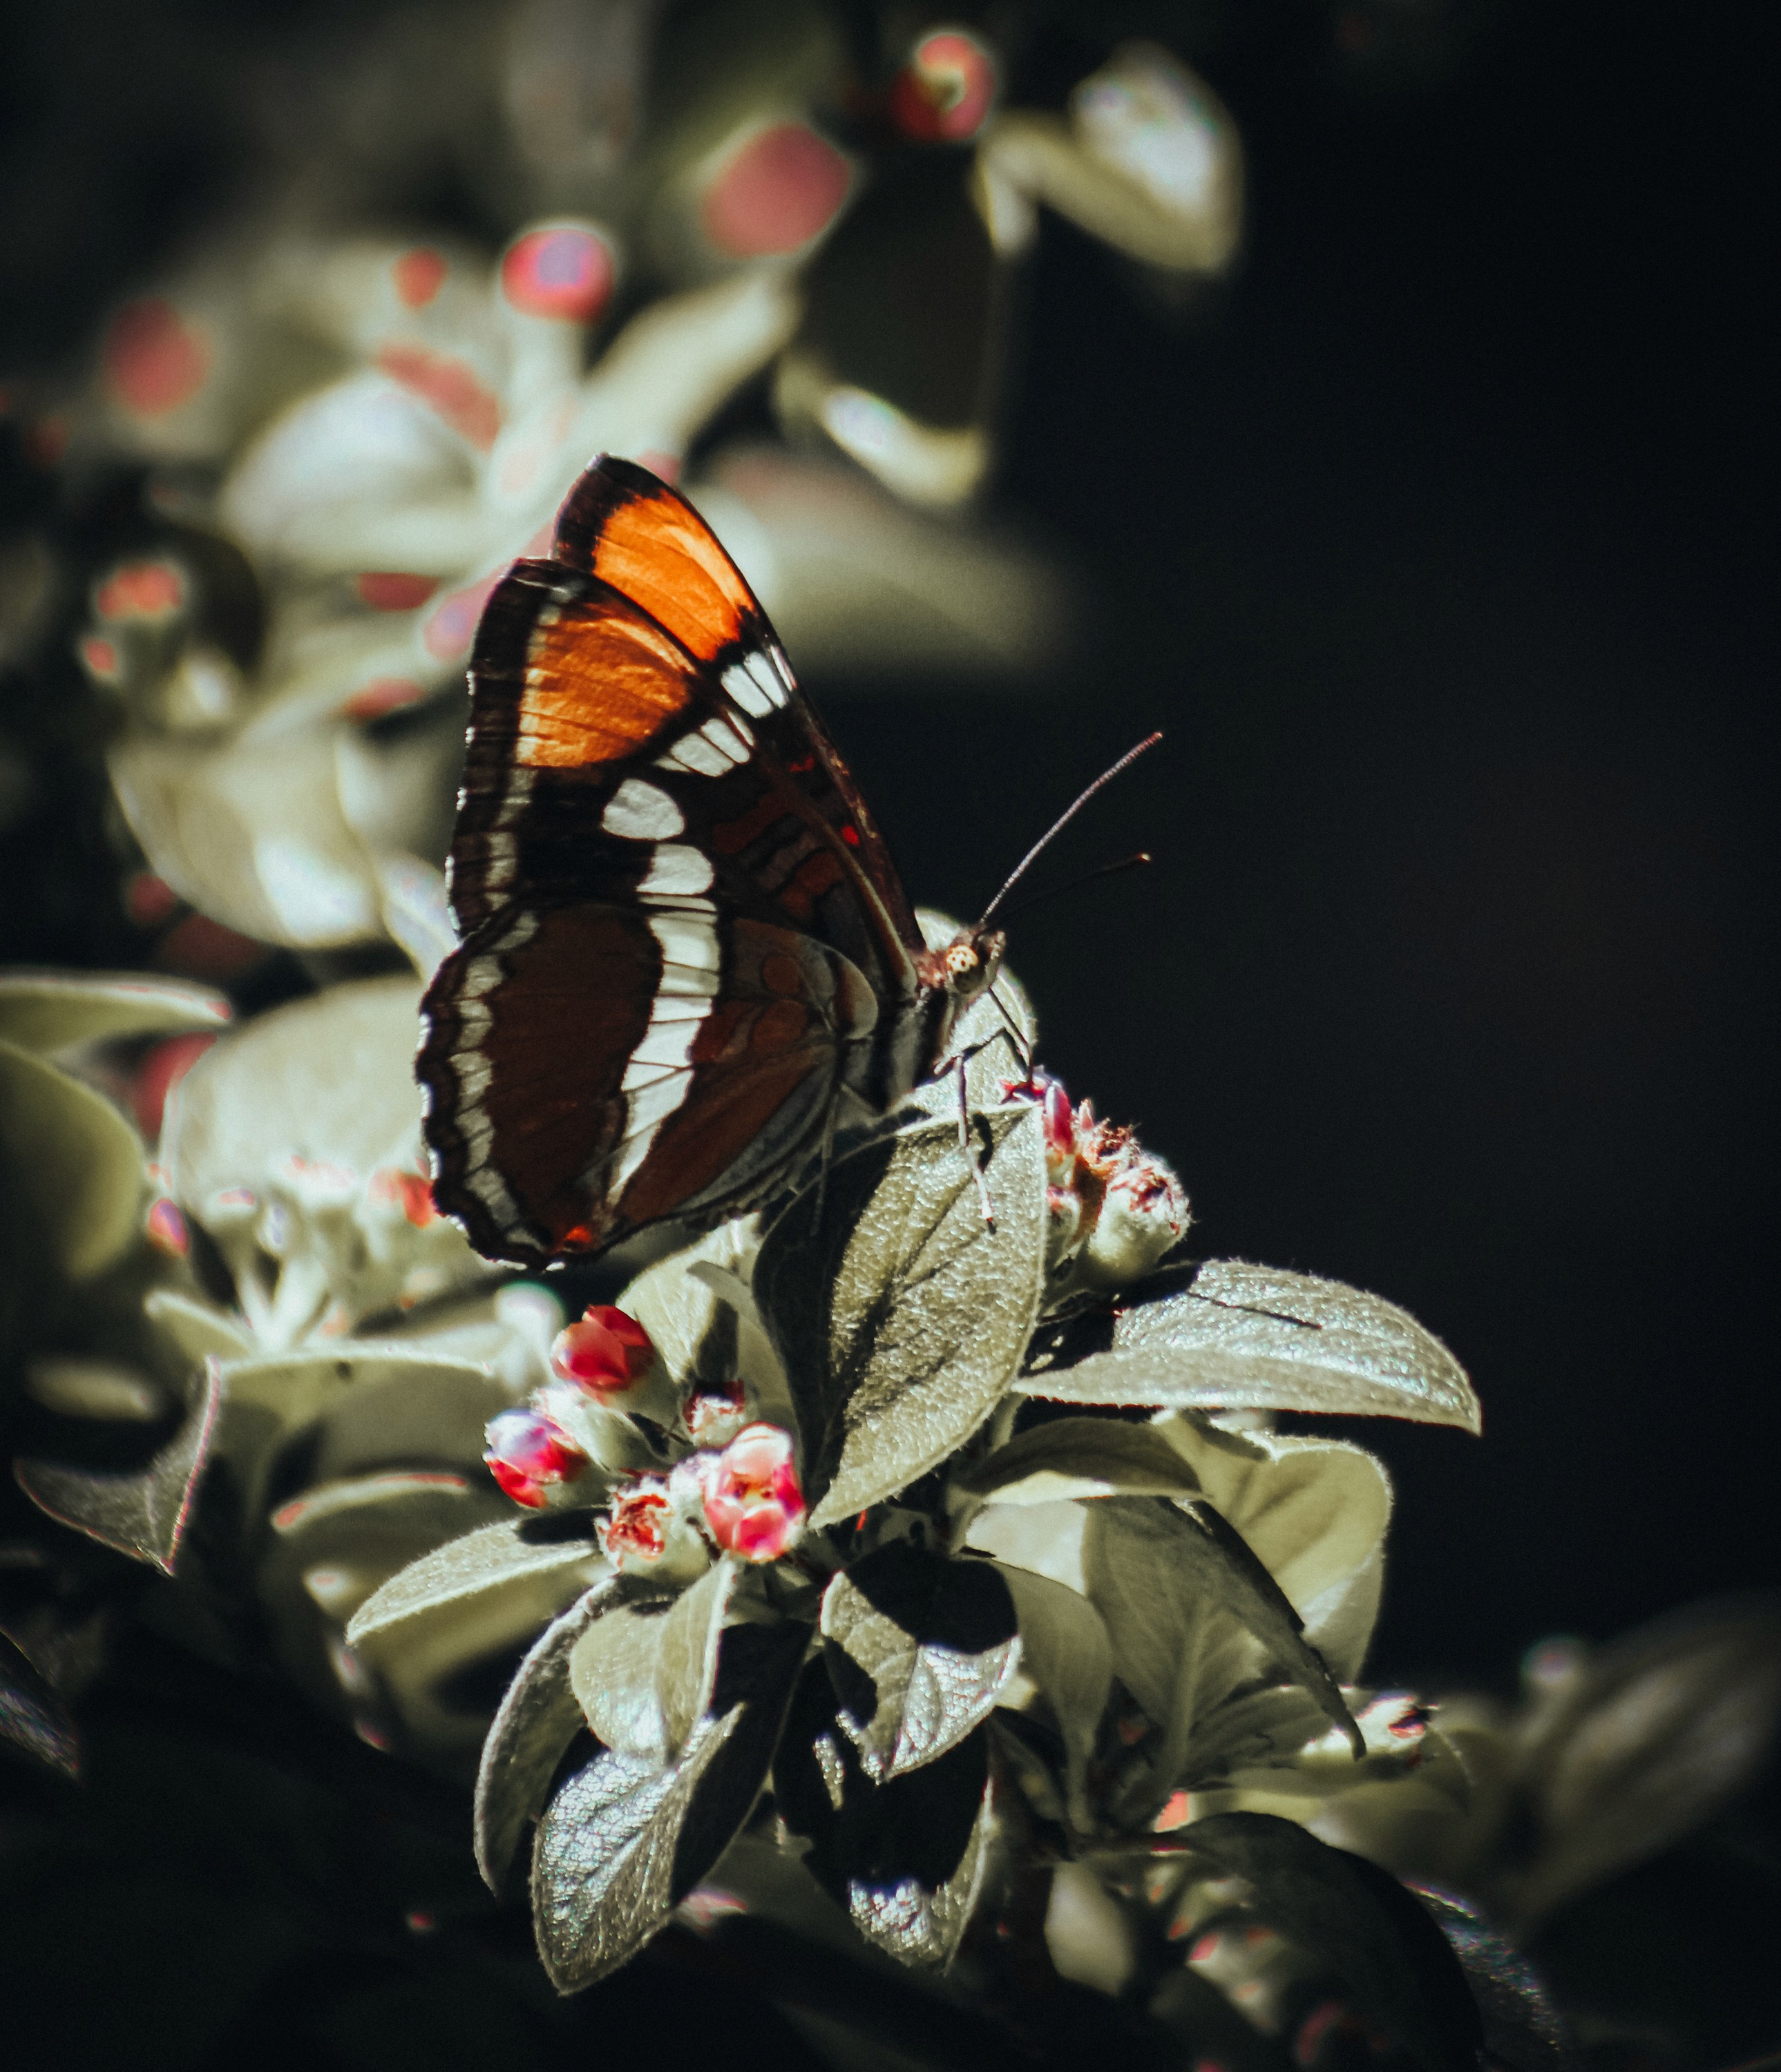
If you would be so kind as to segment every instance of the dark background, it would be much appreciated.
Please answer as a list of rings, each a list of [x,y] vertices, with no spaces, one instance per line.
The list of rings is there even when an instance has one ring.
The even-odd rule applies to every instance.
[[[1193,1194],[1204,1248],[1345,1277],[1402,1301],[1455,1348],[1485,1402],[1486,1437],[1371,1425],[1401,1491],[1380,1668],[1499,1678],[1542,1633],[1604,1636],[1705,1592],[1781,1580],[1772,1517],[1773,616],[1773,75],[1759,6],[1458,0],[1234,1],[1180,13],[1183,47],[1232,105],[1246,142],[1251,196],[1245,261],[1225,292],[1176,319],[1146,313],[1107,253],[1053,221],[1030,283],[1026,343],[1010,398],[1005,504],[1061,548],[1097,602],[1084,647],[1054,692],[992,697],[968,686],[833,686],[830,713],[919,896],[958,911],[982,900],[1043,821],[1108,759],[1154,724],[1170,737],[1069,838],[1057,867],[1150,847],[1155,869],[1034,915],[1014,954],[1042,1009],[1046,1062],[1176,1162]],[[249,157],[229,80],[292,34],[349,34],[352,10],[84,4],[6,13],[0,206],[0,357],[46,363],[213,204]],[[1018,98],[1060,91],[1152,10],[1049,14]]]

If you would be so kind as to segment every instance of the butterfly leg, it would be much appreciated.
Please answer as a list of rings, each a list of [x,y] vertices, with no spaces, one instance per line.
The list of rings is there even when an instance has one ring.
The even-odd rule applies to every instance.
[[[958,1137],[960,1151],[970,1166],[979,1194],[982,1216],[986,1227],[994,1227],[994,1211],[985,1173],[971,1138],[969,1116],[965,1056],[962,1054],[956,1059],[955,1068],[958,1100]]]

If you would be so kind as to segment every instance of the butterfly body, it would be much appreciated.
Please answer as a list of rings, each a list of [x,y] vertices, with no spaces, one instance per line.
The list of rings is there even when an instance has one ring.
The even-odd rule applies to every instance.
[[[420,1060],[438,1199],[487,1255],[529,1264],[594,1254],[652,1222],[721,1220],[783,1189],[841,1125],[891,1108],[943,1060],[957,1008],[994,980],[1001,936],[970,931],[936,952],[926,947],[882,837],[741,574],[689,505],[643,469],[607,458],[590,467],[562,509],[552,559],[518,562],[491,597],[472,657],[470,744],[450,862],[453,905],[464,938],[428,989]]]

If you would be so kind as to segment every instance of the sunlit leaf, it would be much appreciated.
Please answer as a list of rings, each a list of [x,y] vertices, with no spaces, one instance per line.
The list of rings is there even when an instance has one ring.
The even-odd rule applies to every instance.
[[[824,1597],[821,1623],[831,1673],[841,1705],[841,1722],[855,1745],[864,1773],[874,1784],[882,1784],[944,1754],[988,1716],[1018,1667],[1022,1648],[1009,1587],[990,1564],[955,1560],[895,1540],[866,1556],[833,1577]]]
[[[1265,1659],[1304,1688],[1330,1720],[1348,1732],[1358,1757],[1364,1747],[1339,1688],[1316,1652],[1306,1644],[1293,1606],[1239,1534],[1208,1503],[1197,1499],[1178,1505],[1155,1499],[1108,1498],[1088,1505],[1084,1556],[1089,1596],[1107,1624],[1117,1672],[1153,1720],[1167,1729],[1158,1766],[1159,1787],[1172,1782],[1203,1700],[1199,1657],[1207,1630],[1221,1619],[1234,1622],[1254,1638]]]
[[[249,1353],[253,1342],[237,1318],[215,1306],[171,1289],[152,1290],[143,1300],[144,1314],[166,1332],[182,1355],[194,1361],[213,1355],[227,1363]]]
[[[1756,1601],[1697,1610],[1633,1634],[1590,1658],[1524,1757],[1541,1840],[1531,1868],[1510,1882],[1517,1915],[1527,1921],[1540,1917],[1573,1894],[1681,1838],[1750,1781],[1781,1725],[1781,1617],[1771,1605]]]
[[[1033,1505],[1110,1495],[1194,1495],[1202,1488],[1199,1478],[1182,1452],[1155,1428],[1104,1419],[1066,1418],[1047,1422],[1020,1435],[955,1479],[959,1489],[1001,1505]]]
[[[56,1692],[10,1637],[0,1630],[0,1738],[35,1762],[72,1779],[79,1778],[80,1764],[80,1738],[74,1720]]]
[[[777,1343],[798,1409],[815,1523],[829,1523],[890,1496],[947,1456],[977,1429],[1002,1395],[1018,1363],[1036,1316],[1044,1268],[1044,1176],[1039,1114],[1026,1106],[973,1119],[973,1153],[983,1161],[997,1222],[985,1224],[976,1180],[949,1125],[929,1124],[902,1132],[837,1162],[828,1174],[819,1218],[818,1190],[800,1195],[769,1232],[755,1268],[755,1291]]]
[[[368,1174],[417,1145],[421,1102],[412,1067],[418,1026],[419,985],[405,976],[339,985],[261,1015],[213,1046],[180,1081],[170,1100],[162,1153],[179,1199],[199,1207],[222,1189],[263,1185],[297,1158]]]
[[[1024,1393],[1076,1403],[1187,1408],[1255,1408],[1394,1416],[1479,1431],[1481,1412],[1466,1378],[1445,1346],[1401,1309],[1348,1286],[1299,1274],[1231,1260],[1163,1271],[1127,1293],[1119,1313],[1062,1329],[1041,1346],[1018,1386]]]
[[[135,1237],[146,1176],[142,1142],[121,1114],[95,1092],[16,1046],[0,1041],[0,1155],[22,1219],[45,1236],[54,1266],[76,1283],[89,1280],[117,1260]]]
[[[989,1728],[981,1724],[938,1758],[879,1785],[870,1780],[838,1715],[834,1693],[821,1665],[812,1663],[801,1680],[774,1769],[775,1803],[790,1831],[809,1843],[805,1865],[843,1908],[866,1939],[906,1963],[944,1965],[954,1954],[969,1918],[983,1873],[988,1839]]]
[[[998,1570],[1013,1598],[1021,1638],[1020,1667],[1036,1683],[1053,1709],[1067,1751],[1071,1809],[1080,1824],[1086,1824],[1086,1809],[1081,1798],[1084,1774],[1110,1693],[1113,1671],[1112,1646],[1104,1622],[1093,1605],[1076,1590],[1020,1567],[998,1564]]]
[[[31,1052],[49,1054],[79,1044],[154,1033],[218,1030],[230,1021],[232,1011],[226,998],[179,980],[137,975],[15,970],[0,973],[0,1039]]]
[[[478,1599],[518,1600],[537,1605],[538,1622],[542,1623],[607,1570],[586,1518],[545,1515],[533,1519],[513,1519],[490,1525],[438,1548],[395,1575],[360,1606],[347,1626],[346,1640],[355,1649],[372,1651],[405,1638],[405,1630],[422,1621],[454,1620],[473,1613]]]
[[[500,1703],[485,1738],[475,1787],[475,1844],[479,1869],[492,1891],[502,1893],[526,1826],[539,1815],[561,1758],[584,1723],[584,1712],[572,1686],[570,1663],[574,1648],[585,1633],[629,1594],[629,1579],[612,1575],[597,1583],[547,1626],[523,1659]]]
[[[966,1531],[967,1548],[1044,1577],[1078,1593],[1085,1593],[1084,1540],[1091,1506],[1072,1500],[1027,1506],[992,1504],[977,1515]]]
[[[47,1515],[106,1546],[171,1575],[210,1449],[225,1392],[219,1361],[208,1359],[194,1378],[192,1399],[178,1432],[143,1470],[127,1474],[106,1474],[23,1458],[15,1464],[15,1478],[26,1494]]]
[[[748,1625],[727,1630],[711,1709],[693,1728],[681,1758],[669,1764],[604,1749],[566,1782],[549,1803],[538,1825],[532,1865],[534,1922],[541,1955],[553,1982],[565,1993],[590,1984],[624,1963],[667,1922],[675,1906],[705,1877],[749,1813],[766,1775],[808,1632],[806,1626]]]
[[[603,1743],[618,1752],[661,1762],[678,1753],[708,1707],[717,1672],[722,1623],[737,1573],[734,1563],[722,1560],[677,1597],[645,1601],[640,1590],[632,1591],[634,1601],[615,1607],[588,1628],[576,1643],[570,1661],[570,1681],[590,1729]]]
[[[1191,1823],[1182,1834],[1203,1876],[1242,1881],[1251,1891],[1244,1910],[1332,1971],[1359,2010],[1427,2072],[1475,2072],[1482,2027],[1463,1974],[1440,1930],[1416,1898],[1388,1874],[1359,1857],[1327,1847],[1294,1823],[1261,1814],[1238,1812],[1211,1815]]]

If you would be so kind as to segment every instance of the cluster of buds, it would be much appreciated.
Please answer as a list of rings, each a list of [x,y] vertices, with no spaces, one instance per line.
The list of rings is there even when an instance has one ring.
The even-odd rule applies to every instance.
[[[499,1486],[518,1503],[537,1509],[588,1501],[585,1480],[597,1466],[619,1466],[627,1436],[635,1441],[645,1429],[681,1454],[666,1471],[620,1471],[597,1530],[603,1551],[619,1570],[678,1578],[707,1567],[713,1548],[755,1564],[775,1561],[790,1549],[801,1531],[806,1512],[792,1434],[778,1425],[749,1420],[742,1382],[694,1391],[681,1403],[670,1425],[655,1418],[668,1379],[647,1333],[635,1318],[612,1305],[594,1305],[558,1334],[549,1353],[550,1379],[523,1406],[500,1412],[487,1427],[485,1461]]]
[[[1036,1070],[1026,1079],[1003,1083],[1003,1099],[1032,1100],[1041,1108],[1043,1121],[1049,1219],[1048,1264],[1054,1273],[1067,1265],[1074,1276],[1092,1285],[1121,1285],[1147,1272],[1182,1236],[1190,1219],[1187,1198],[1177,1176],[1163,1161],[1143,1149],[1129,1128],[1100,1120],[1086,1100],[1073,1108],[1061,1082]]]

